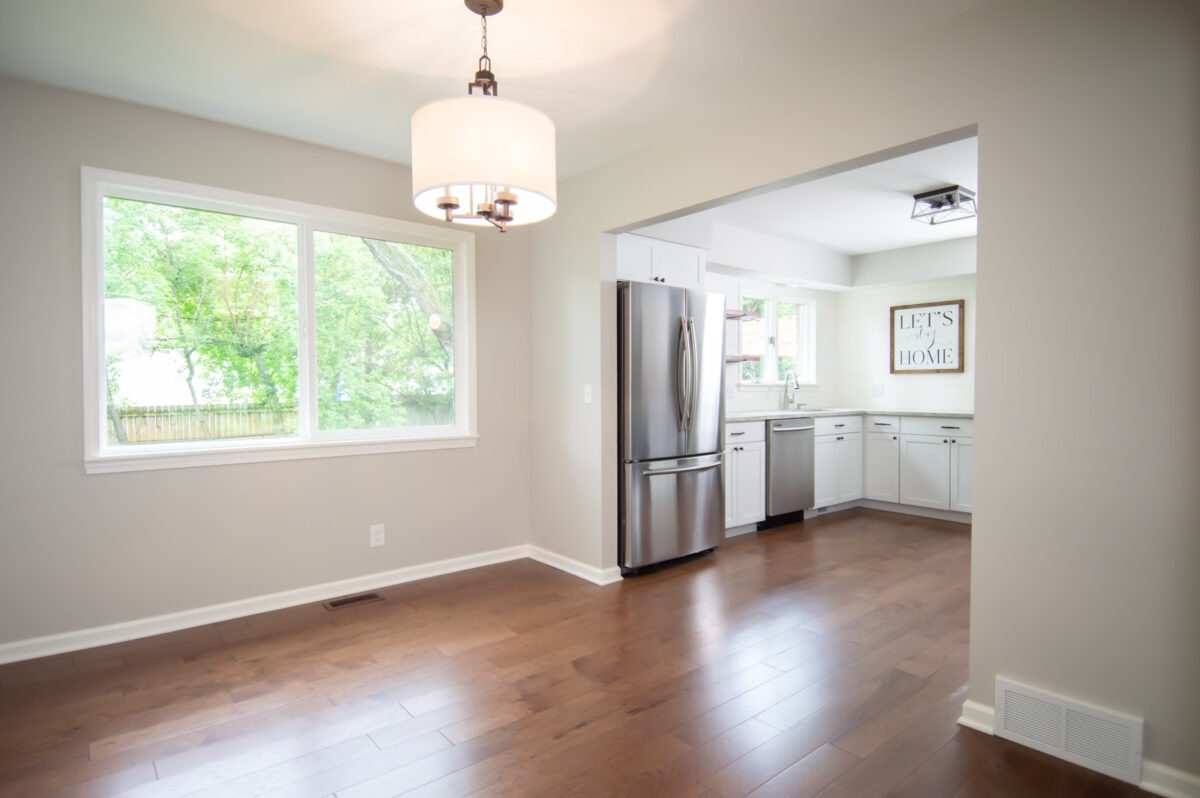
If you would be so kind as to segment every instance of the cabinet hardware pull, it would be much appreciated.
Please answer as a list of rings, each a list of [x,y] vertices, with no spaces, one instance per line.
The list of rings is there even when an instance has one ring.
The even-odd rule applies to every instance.
[[[891,426],[891,422],[875,422],[873,423],[877,426]]]
[[[729,434],[731,437],[736,436],[741,436],[747,433],[743,432],[730,432]]]
[[[947,443],[949,442],[945,439],[943,439],[942,443]]]
[[[956,439],[952,439],[951,442],[951,443],[955,444],[957,443]]]
[[[845,424],[834,424],[833,426],[836,428],[840,428],[845,426]]]
[[[896,436],[892,436],[892,440],[896,440],[897,438]]]
[[[838,440],[844,440],[844,436],[839,436],[835,439]]]
[[[943,429],[950,429],[957,430],[961,428],[958,426],[948,426],[944,425],[940,427]]]

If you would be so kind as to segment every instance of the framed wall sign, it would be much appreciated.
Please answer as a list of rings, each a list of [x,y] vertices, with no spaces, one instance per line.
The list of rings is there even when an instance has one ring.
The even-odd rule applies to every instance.
[[[951,373],[964,371],[964,327],[963,323],[964,299],[948,301],[896,306],[891,307],[891,373]]]

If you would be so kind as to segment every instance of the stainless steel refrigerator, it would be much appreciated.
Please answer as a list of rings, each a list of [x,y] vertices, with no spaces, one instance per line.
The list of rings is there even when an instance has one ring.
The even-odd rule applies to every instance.
[[[724,528],[723,403],[725,313],[722,295],[663,285],[623,281],[618,283],[619,457],[622,471],[619,489],[619,563],[624,572],[713,548],[721,542]]]

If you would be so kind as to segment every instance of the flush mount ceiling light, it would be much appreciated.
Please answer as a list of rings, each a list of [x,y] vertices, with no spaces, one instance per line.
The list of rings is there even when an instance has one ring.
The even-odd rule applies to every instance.
[[[914,195],[914,203],[911,219],[934,225],[955,220],[976,217],[977,211],[975,192],[957,185],[954,185]]]
[[[538,109],[497,96],[497,83],[487,51],[487,18],[503,9],[503,0],[465,0],[465,6],[482,18],[482,51],[474,81],[468,84],[468,96],[435,101],[418,109],[412,117],[412,154],[413,200],[418,210],[436,218],[478,225],[491,224],[505,232],[507,226],[541,221],[556,212],[555,124]]]

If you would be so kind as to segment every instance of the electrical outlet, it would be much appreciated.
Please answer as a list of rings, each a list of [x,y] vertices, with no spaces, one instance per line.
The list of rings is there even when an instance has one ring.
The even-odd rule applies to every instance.
[[[584,384],[583,397],[584,404],[592,404],[592,384]]]
[[[871,387],[871,395],[876,397],[884,395],[884,384],[873,384]]]
[[[370,526],[369,535],[369,547],[379,547],[385,544],[385,524],[374,524]]]

